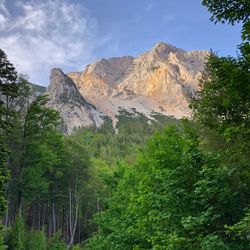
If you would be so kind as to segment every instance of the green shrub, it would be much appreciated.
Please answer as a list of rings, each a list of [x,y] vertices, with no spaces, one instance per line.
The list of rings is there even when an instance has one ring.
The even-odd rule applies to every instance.
[[[43,229],[39,231],[32,231],[28,234],[27,238],[26,247],[27,250],[45,250],[46,248],[46,237]]]
[[[49,239],[47,247],[47,250],[66,250],[67,248],[66,244],[61,238],[61,234],[62,233],[58,232],[56,234]]]
[[[15,222],[10,230],[7,241],[8,248],[12,250],[24,250],[25,248],[25,228],[23,219],[21,215],[18,215]]]

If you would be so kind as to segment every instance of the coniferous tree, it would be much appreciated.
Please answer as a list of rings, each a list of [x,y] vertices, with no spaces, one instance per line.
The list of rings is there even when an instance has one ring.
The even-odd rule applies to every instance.
[[[0,219],[2,220],[6,213],[7,203],[6,195],[6,191],[7,183],[9,179],[9,171],[7,166],[7,162],[9,161],[8,151],[9,153],[8,134],[12,131],[14,124],[13,119],[17,113],[15,108],[18,97],[19,87],[19,83],[23,81],[18,75],[13,65],[8,61],[7,56],[0,48]]]

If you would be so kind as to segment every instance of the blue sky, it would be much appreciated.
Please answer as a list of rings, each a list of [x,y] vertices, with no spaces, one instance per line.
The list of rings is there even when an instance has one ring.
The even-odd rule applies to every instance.
[[[27,74],[32,82],[43,85],[47,85],[49,80],[49,72],[52,67],[61,67],[65,72],[82,70],[86,65],[100,58],[128,55],[136,56],[150,49],[158,42],[165,42],[186,50],[208,50],[212,49],[222,55],[236,54],[236,48],[240,41],[240,27],[219,24],[215,25],[209,21],[210,15],[205,7],[201,6],[201,0],[0,0],[0,48],[4,50],[19,72]]]

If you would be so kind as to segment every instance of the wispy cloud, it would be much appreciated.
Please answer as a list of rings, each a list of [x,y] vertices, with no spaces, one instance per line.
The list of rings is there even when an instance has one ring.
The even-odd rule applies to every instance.
[[[154,7],[155,6],[153,2],[151,2],[147,4],[145,10],[147,12],[151,12],[151,11]]]
[[[8,55],[10,59],[21,73],[28,74],[33,82],[47,81],[48,73],[52,67],[73,68],[81,67],[91,59],[94,42],[94,38],[97,25],[96,21],[88,10],[81,4],[73,3],[68,0],[25,0],[17,0],[12,7],[16,9],[15,13],[19,13],[18,15],[10,14],[11,12],[7,7],[5,0],[0,0],[0,46]]]
[[[5,6],[5,0],[0,0],[0,31],[4,29],[6,27],[8,19],[10,15],[8,11]]]

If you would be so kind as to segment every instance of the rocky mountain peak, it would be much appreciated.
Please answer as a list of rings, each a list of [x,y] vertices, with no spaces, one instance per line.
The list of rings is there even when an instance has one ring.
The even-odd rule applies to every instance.
[[[114,85],[123,75],[129,67],[133,62],[134,58],[131,56],[125,56],[123,57],[115,57],[108,59],[102,59],[91,65],[87,65],[85,72],[88,74],[92,74],[97,75],[110,85]]]
[[[173,45],[162,42],[160,42],[156,44],[152,49],[152,51],[155,51],[159,53],[163,53],[176,52],[180,51],[185,52],[185,51],[174,46]]]
[[[149,53],[150,53],[154,56],[156,56],[160,59],[165,60],[169,55],[171,53],[175,54],[180,53],[185,53],[185,50],[180,49],[172,45],[165,43],[162,42],[158,43],[153,47]]]
[[[59,110],[65,122],[67,133],[73,130],[74,127],[95,125],[102,124],[105,115],[111,118],[115,128],[120,110],[124,110],[144,114],[149,120],[154,119],[152,114],[157,113],[178,118],[185,116],[190,116],[191,112],[189,105],[190,96],[198,89],[200,73],[203,69],[204,63],[208,55],[208,51],[194,51],[188,52],[166,43],[158,43],[149,51],[135,58],[128,56],[102,59],[92,64],[87,65],[85,69],[81,72],[73,72],[66,75],[59,69],[55,69],[51,70],[50,85],[48,88],[48,92],[51,97],[51,106]]]
[[[62,70],[58,68],[55,68],[51,70],[50,79],[50,83],[48,87],[47,91],[52,99],[56,99],[60,98],[64,96],[69,98],[72,94],[76,95],[78,91],[74,83],[71,78],[64,74]]]
[[[60,69],[56,68],[51,70],[50,81],[46,94],[51,98],[48,104],[52,109],[58,110],[64,122],[64,127],[63,129],[66,134],[70,134],[76,128],[84,126],[92,126],[90,125],[100,126],[103,122],[104,115],[96,110],[95,106],[87,102],[81,94],[73,80],[68,76]]]

